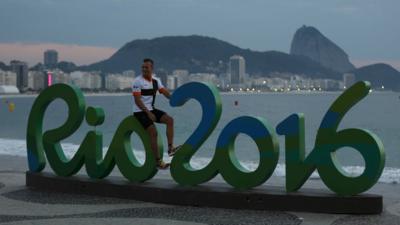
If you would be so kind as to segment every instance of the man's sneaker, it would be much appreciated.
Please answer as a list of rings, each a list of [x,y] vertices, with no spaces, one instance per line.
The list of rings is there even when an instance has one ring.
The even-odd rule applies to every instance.
[[[157,162],[157,168],[161,170],[164,170],[169,168],[170,164],[171,163],[166,163],[161,159],[160,158]]]
[[[170,157],[174,156],[177,151],[178,151],[181,146],[180,144],[179,146],[175,147],[172,148],[171,146],[168,150],[168,154]]]

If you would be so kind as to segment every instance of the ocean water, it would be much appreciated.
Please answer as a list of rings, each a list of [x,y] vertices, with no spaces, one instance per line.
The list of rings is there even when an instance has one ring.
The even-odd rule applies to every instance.
[[[311,151],[314,145],[316,132],[325,113],[334,100],[342,93],[333,91],[332,93],[312,93],[306,94],[282,93],[240,94],[223,93],[221,96],[223,105],[222,116],[216,128],[191,161],[192,166],[199,169],[207,164],[213,155],[218,136],[226,124],[233,119],[244,115],[259,116],[265,118],[273,128],[292,113],[305,113],[306,145],[307,152]],[[398,117],[400,110],[400,99],[398,93],[388,92],[372,92],[346,115],[341,124],[339,130],[347,128],[360,128],[369,130],[376,134],[383,142],[386,154],[386,166],[380,181],[386,183],[400,183],[400,121]],[[31,96],[12,97],[0,96],[1,100],[0,105],[0,154],[26,156],[26,150],[25,139],[28,116],[35,97]],[[79,146],[88,130],[95,129],[103,132],[104,148],[105,153],[120,122],[127,116],[131,114],[133,100],[130,95],[98,95],[94,96],[86,96],[87,106],[98,106],[103,108],[106,116],[105,121],[102,125],[94,128],[83,123],[76,133],[64,140],[62,144],[67,155],[72,156]],[[196,100],[191,100],[181,107],[171,107],[164,97],[158,95],[156,103],[157,107],[169,113],[175,120],[175,144],[181,144],[190,136],[200,121],[202,110]],[[239,135],[235,142],[235,152],[242,165],[251,170],[257,168],[259,157],[257,147],[251,138],[245,135]],[[354,176],[362,173],[364,164],[362,157],[354,150],[350,148],[343,148],[338,151],[338,158],[344,169]],[[56,100],[51,104],[46,112],[44,122],[44,129],[56,128],[64,122],[68,111],[66,104],[60,100]],[[285,176],[284,153],[285,148],[283,136],[279,136],[280,152],[280,160],[273,176]],[[135,154],[140,160],[144,162],[143,145],[136,135],[132,135],[132,147]],[[4,100],[12,101],[15,105],[15,112],[9,112]],[[165,129],[164,125],[158,125],[158,130],[164,138],[164,146],[166,146]],[[318,180],[318,176],[316,172],[311,176]],[[238,105],[233,104],[237,101]]]

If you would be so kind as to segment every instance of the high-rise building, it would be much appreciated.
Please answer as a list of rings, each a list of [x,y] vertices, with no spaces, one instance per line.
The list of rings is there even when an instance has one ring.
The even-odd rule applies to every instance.
[[[119,74],[108,74],[106,77],[106,84],[105,88],[108,90],[120,90],[129,89],[133,86],[132,85],[134,79],[133,77]]]
[[[348,88],[352,86],[355,82],[356,81],[355,76],[353,73],[347,73],[343,74],[343,81],[345,88]]]
[[[171,75],[167,77],[167,88],[171,90],[175,90],[179,85],[178,86],[179,82],[178,81],[179,77],[175,75]]]
[[[69,84],[71,79],[69,73],[65,73],[61,70],[57,69],[53,70],[51,70],[51,78],[52,84],[58,83],[62,83]]]
[[[70,74],[71,83],[83,89],[100,89],[102,86],[102,76],[101,76],[99,71],[84,72],[80,71],[75,71]]]
[[[165,86],[167,85],[167,77],[168,75],[166,71],[164,70],[159,70],[156,72],[156,76],[160,79],[162,84]]]
[[[29,89],[37,91],[37,90],[41,90],[47,87],[47,85],[45,85],[45,72],[43,71],[29,71],[28,76],[28,85]]]
[[[107,89],[107,79],[106,81],[107,74],[103,73],[105,72],[100,72],[101,83],[100,90],[105,91],[103,90]]]
[[[174,89],[178,88],[178,87],[183,85],[184,84],[188,82],[189,76],[189,71],[187,70],[182,69],[178,69],[173,71],[173,76],[177,77],[176,78],[176,82],[177,82],[175,87]]]
[[[189,79],[189,81],[194,82],[203,82],[210,83],[215,85],[219,85],[219,81],[218,77],[214,74],[206,73],[193,73],[195,74],[190,74]]]
[[[55,68],[57,66],[58,60],[58,52],[55,50],[46,50],[44,53],[44,64],[46,68]]]
[[[16,86],[16,74],[15,72],[7,71],[2,71],[0,68],[0,85],[15,86]]]
[[[16,81],[16,85],[17,87],[20,91],[21,92],[25,91],[28,87],[28,64],[25,62],[14,60],[10,62],[11,67],[13,72],[16,73],[17,78]]]
[[[133,70],[127,70],[123,72],[122,75],[128,77],[135,78],[135,71]]]
[[[245,60],[242,56],[236,55],[232,56],[231,56],[229,60],[229,66],[230,82],[232,87],[234,88],[238,88],[243,84],[245,75]]]

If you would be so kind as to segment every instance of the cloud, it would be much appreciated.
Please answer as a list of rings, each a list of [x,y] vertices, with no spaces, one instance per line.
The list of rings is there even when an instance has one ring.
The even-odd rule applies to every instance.
[[[332,11],[345,14],[352,14],[358,11],[360,9],[354,6],[340,6],[332,9],[334,10]]]
[[[109,47],[84,46],[80,45],[57,44],[55,43],[37,43],[39,44],[31,43],[0,43],[0,61],[7,63],[12,60],[16,59],[28,62],[31,67],[39,62],[43,62],[43,54],[45,50],[50,49],[54,49],[58,51],[59,61],[70,61],[75,63],[78,65],[83,65],[92,63],[109,58],[113,54],[115,53],[117,49]]]

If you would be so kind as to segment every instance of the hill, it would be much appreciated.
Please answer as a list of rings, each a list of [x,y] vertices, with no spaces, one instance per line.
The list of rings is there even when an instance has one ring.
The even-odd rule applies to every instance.
[[[315,61],[326,67],[331,69],[343,73],[355,69],[354,65],[352,65],[346,52],[325,36],[317,29],[315,27],[307,26],[303,26],[296,31],[291,44],[291,48],[290,53],[293,55],[299,55],[306,56]]]
[[[380,89],[383,85],[387,89],[398,91],[400,91],[400,72],[395,69],[391,66],[387,64],[381,63],[365,66],[352,71],[354,73],[357,80],[365,80],[369,81],[374,89]]]
[[[0,61],[0,70],[7,71],[9,71],[11,69],[10,66],[9,66],[4,63]]]
[[[120,72],[132,69],[136,71],[140,71],[140,66],[143,58],[149,57],[155,60],[155,68],[171,71],[175,69],[186,69],[194,73],[199,72],[226,73],[229,57],[236,54],[243,56],[246,61],[246,72],[253,75],[266,75],[271,72],[286,72],[306,75],[310,77],[323,77],[337,79],[341,79],[340,73],[324,67],[308,58],[303,56],[291,55],[276,51],[269,51],[263,52],[240,48],[229,43],[213,38],[195,35],[190,36],[173,36],[150,39],[135,40],[126,44],[108,59],[86,66],[79,68],[85,70],[100,70],[104,72]]]

